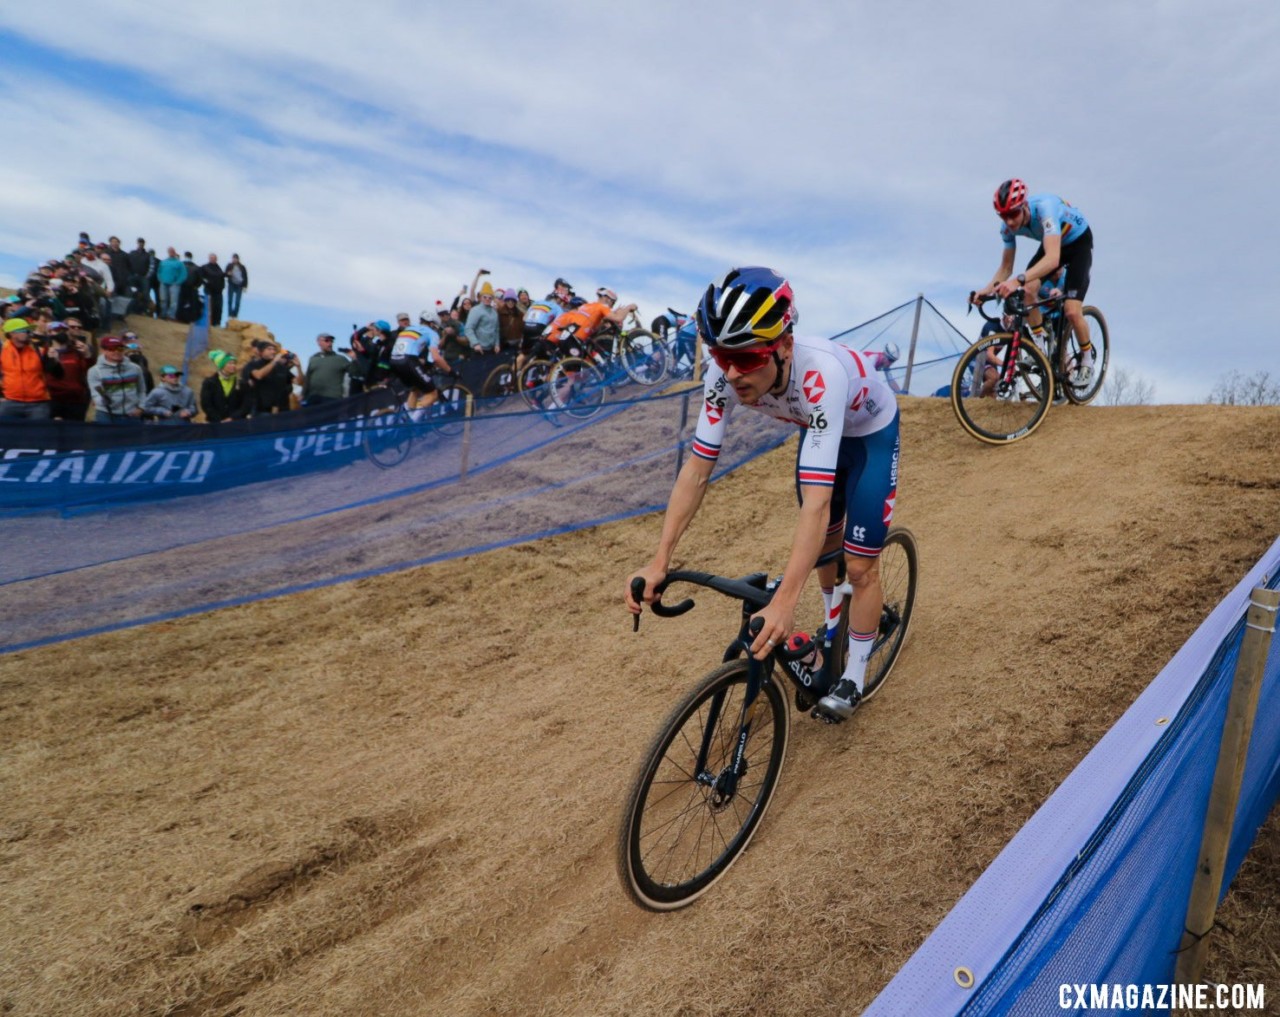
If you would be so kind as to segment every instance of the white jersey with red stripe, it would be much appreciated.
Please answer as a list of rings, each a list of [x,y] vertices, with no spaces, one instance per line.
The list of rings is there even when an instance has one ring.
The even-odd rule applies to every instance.
[[[886,427],[898,416],[896,397],[869,355],[831,340],[795,337],[794,341],[790,376],[785,391],[766,394],[750,408],[806,429],[796,469],[799,484],[833,486],[841,439],[870,435]],[[706,459],[717,459],[731,414],[741,402],[722,369],[710,361],[704,385],[704,398],[692,448],[694,454]]]

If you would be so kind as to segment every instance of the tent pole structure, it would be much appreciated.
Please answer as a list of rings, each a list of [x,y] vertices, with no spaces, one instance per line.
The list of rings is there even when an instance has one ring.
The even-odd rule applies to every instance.
[[[918,334],[923,302],[923,293],[918,293],[910,342],[906,372],[903,384],[904,393],[910,393],[911,379],[917,344]]]

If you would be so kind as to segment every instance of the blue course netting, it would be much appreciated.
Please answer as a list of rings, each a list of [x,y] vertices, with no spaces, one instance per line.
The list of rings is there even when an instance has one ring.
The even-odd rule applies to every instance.
[[[1008,845],[871,1006],[867,1017],[898,1015],[1044,1015],[1061,1013],[1059,987],[1065,984],[1166,984],[1172,982],[1234,670],[1239,656],[1250,592],[1259,585],[1275,588],[1280,577],[1280,540],[1218,607],[1123,716]],[[1268,658],[1224,878],[1224,893],[1280,792],[1280,640],[1274,640]],[[964,988],[965,972],[972,972],[972,987]]]
[[[958,359],[973,341],[965,336],[925,298],[907,302],[855,327],[838,334],[831,338],[861,350],[882,350],[889,341],[898,345],[902,357],[892,370],[893,377],[910,395],[927,396],[945,393]],[[913,328],[916,332],[914,357],[909,360]],[[915,320],[917,307],[920,311],[918,329]]]
[[[447,433],[426,423],[413,428],[404,460],[389,466],[385,442],[364,439],[375,425],[363,418],[292,431],[157,446],[109,450],[111,470],[118,470],[120,456],[132,455],[131,471],[149,456],[213,457],[199,494],[183,495],[174,484],[157,483],[149,501],[141,484],[80,484],[71,504],[42,510],[27,503],[6,523],[6,554],[0,564],[0,586],[10,607],[0,618],[0,652],[386,572],[567,531],[664,507],[696,424],[701,390],[625,400],[638,386],[614,393],[596,416],[584,421],[559,413],[527,412],[517,398],[489,408]],[[755,413],[736,420],[717,466],[717,476],[782,443],[795,430]],[[68,471],[71,454],[40,456],[45,476]],[[127,475],[102,469],[97,480]]]

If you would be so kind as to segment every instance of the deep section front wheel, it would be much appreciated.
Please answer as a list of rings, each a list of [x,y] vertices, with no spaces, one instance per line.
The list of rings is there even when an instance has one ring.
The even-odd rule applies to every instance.
[[[415,436],[414,427],[403,404],[397,405],[366,417],[362,425],[364,450],[369,461],[379,468],[388,469],[398,465],[408,457]]]
[[[472,393],[468,387],[455,380],[444,380],[441,384],[437,401],[427,410],[427,417],[442,435],[455,435],[462,432],[469,406],[473,401]]]
[[[1009,333],[994,333],[975,342],[961,357],[953,373],[951,392],[952,407],[962,427],[975,438],[990,444],[1007,444],[1028,436],[1038,427],[1052,403],[1054,382],[1049,362],[1040,348],[1026,338],[1019,339]]]
[[[869,699],[885,682],[897,661],[906,640],[913,613],[919,570],[918,546],[913,534],[903,527],[894,527],[887,534],[878,562],[883,600],[881,616],[866,673],[862,700]],[[834,664],[831,674],[837,678],[846,666],[848,651],[848,621],[850,598],[846,596],[832,644]]]
[[[568,357],[555,363],[546,377],[546,408],[561,410],[571,417],[585,419],[595,414],[603,404],[608,388],[603,371],[590,361],[575,357]]]
[[[648,386],[661,382],[668,374],[671,358],[667,344],[652,332],[641,329],[634,329],[620,337],[617,348],[620,361],[626,374],[635,382]]]
[[[690,904],[719,880],[749,843],[773,797],[785,758],[789,729],[786,697],[770,677],[763,678],[753,704],[743,711],[750,676],[746,660],[734,660],[711,672],[671,713],[645,757],[628,798],[618,844],[618,870],[625,889],[638,905],[654,911],[670,911]],[[735,768],[734,759],[745,716],[748,722],[742,765]]]

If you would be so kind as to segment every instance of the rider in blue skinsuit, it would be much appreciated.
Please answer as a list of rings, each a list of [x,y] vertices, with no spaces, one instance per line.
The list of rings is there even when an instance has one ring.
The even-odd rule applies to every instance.
[[[1028,195],[1024,182],[1015,178],[1006,181],[997,189],[993,204],[1002,221],[1001,235],[1004,249],[1001,263],[990,283],[975,293],[975,302],[994,294],[1004,299],[1021,286],[1029,305],[1038,298],[1041,281],[1056,277],[1061,267],[1066,269],[1064,312],[1081,345],[1079,362],[1071,365],[1070,382],[1077,386],[1086,385],[1092,377],[1094,360],[1087,321],[1083,313],[1083,300],[1089,287],[1093,242],[1091,227],[1081,212],[1054,194]],[[1041,244],[1023,272],[1012,279],[1017,235],[1037,239]],[[1027,316],[1033,335],[1038,341],[1044,338],[1041,312],[1036,308]]]

